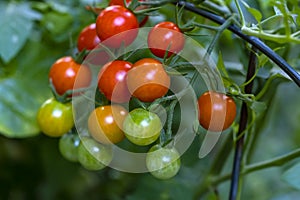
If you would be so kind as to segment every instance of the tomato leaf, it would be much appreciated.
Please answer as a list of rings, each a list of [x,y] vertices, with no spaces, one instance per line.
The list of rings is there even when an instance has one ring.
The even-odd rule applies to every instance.
[[[53,56],[58,57],[59,53],[57,51],[48,51],[47,46],[38,41],[32,41],[30,39],[20,53],[21,56],[11,61],[9,65],[5,65],[2,69],[6,70],[0,74],[0,91],[2,95],[0,95],[0,133],[7,137],[14,138],[22,138],[37,135],[40,131],[36,121],[37,110],[44,101],[51,96],[50,90],[48,86],[48,71],[53,61]]]
[[[68,30],[68,28],[72,26],[73,20],[72,16],[70,14],[53,11],[54,12],[51,12],[44,14],[43,18],[41,21],[41,25],[46,28],[46,29],[51,37],[53,39],[57,42],[61,42],[67,40],[70,35],[65,34],[66,30]]]
[[[300,162],[294,165],[283,173],[282,176],[283,180],[291,186],[299,190],[300,190]]]
[[[264,112],[267,108],[267,107],[266,103],[257,101],[253,101],[250,106],[251,109],[255,111],[255,112],[259,114]]]
[[[32,10],[31,9],[29,3],[6,3],[0,2],[0,28],[1,26],[0,33],[0,56],[5,63],[10,62],[12,58],[14,58],[24,45],[27,39],[30,35],[33,25],[33,20],[40,18],[40,15]]]
[[[246,2],[242,1],[242,2],[247,9],[250,14],[251,12],[251,14],[255,19],[258,23],[260,23],[262,18],[262,15],[260,11],[254,8],[251,8]]]

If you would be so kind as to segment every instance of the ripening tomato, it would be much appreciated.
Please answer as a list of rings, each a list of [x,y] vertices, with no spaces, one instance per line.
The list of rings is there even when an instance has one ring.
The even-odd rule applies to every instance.
[[[127,85],[130,92],[133,96],[145,102],[151,102],[158,98],[164,96],[168,91],[170,84],[170,77],[166,72],[161,62],[152,58],[145,58],[140,60],[133,64],[133,68],[127,73]]]
[[[113,61],[108,63],[100,70],[99,75],[98,87],[101,92],[106,96],[106,98],[113,102],[120,103],[124,103],[129,101],[131,96],[130,91],[129,93],[126,81],[126,77],[128,72],[132,67],[132,65],[130,62],[119,60],[115,60]]]
[[[135,15],[129,10],[123,6],[116,5],[114,6],[110,6],[104,9],[98,16],[96,22],[96,28],[97,34],[101,41],[106,45],[113,48],[119,48],[122,44],[126,46],[132,43],[135,39],[138,33],[138,21]],[[110,40],[104,41],[112,37],[114,37]]]
[[[93,23],[83,28],[83,29],[80,33],[78,37],[77,43],[77,47],[80,52],[84,50],[93,50],[100,42],[100,40],[97,34],[96,29],[96,25],[97,24]]]
[[[124,135],[122,128],[124,119],[128,113],[126,109],[123,107],[119,105],[107,105],[105,106],[101,106],[96,108],[90,115],[88,121],[88,127],[89,131],[94,139],[100,142],[105,144],[112,143],[117,143],[123,140],[125,136]]]
[[[158,24],[153,27],[150,31],[148,35],[147,43],[150,50],[153,54],[161,58],[164,58],[167,50],[168,52],[167,57],[170,57],[171,55],[179,53],[183,48],[185,43],[185,39],[178,26],[172,22],[165,21]]]
[[[59,137],[63,135],[69,131],[74,125],[73,112],[71,103],[66,103],[64,104],[59,102],[53,98],[51,98],[44,102],[39,109],[37,115],[37,121],[40,128],[43,133],[48,136],[53,137]]]
[[[74,90],[88,87],[90,84],[92,77],[91,71],[90,70],[87,66],[76,63],[74,59],[70,56],[66,56],[59,59],[53,64],[50,70],[49,75],[49,81],[51,81],[56,91],[59,95],[62,95],[69,90]]]
[[[230,97],[224,94],[212,91],[208,91],[201,95],[198,100],[198,104],[199,114],[198,118],[200,123],[202,127],[208,130],[216,132],[222,131],[230,127],[234,120],[236,115],[236,105],[233,99]]]

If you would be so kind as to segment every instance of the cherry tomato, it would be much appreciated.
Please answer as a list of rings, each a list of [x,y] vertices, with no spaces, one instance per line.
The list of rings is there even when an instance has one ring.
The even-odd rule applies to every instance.
[[[108,52],[101,46],[97,46],[97,47],[93,49],[93,50],[88,53],[84,60],[84,65],[96,67],[101,67],[105,64],[111,60],[111,58]]]
[[[96,30],[99,38],[106,45],[113,48],[118,48],[123,44],[126,46],[132,43],[135,39],[138,33],[138,21],[135,15],[129,10],[122,6],[116,5],[114,6],[110,6],[104,9],[98,16],[96,22]],[[112,37],[114,37],[110,40],[104,41]]]
[[[80,33],[77,42],[77,47],[79,51],[83,51],[84,49],[89,50],[91,50],[95,48],[100,42],[100,40],[97,34],[96,29],[96,25],[97,24],[93,23],[84,28]]]
[[[185,39],[178,26],[172,22],[171,22],[165,21],[167,22],[162,22],[154,26],[150,31],[148,35],[148,40],[147,40],[150,51],[155,55],[161,58],[164,58],[167,50],[168,52],[167,58],[168,57],[172,56],[171,55],[179,53],[183,48],[185,43]]]
[[[101,106],[95,109],[90,115],[88,121],[88,128],[90,132],[94,139],[102,143],[117,143],[123,140],[125,136],[122,130],[123,121],[128,113],[126,109],[119,105],[107,105],[105,106]]]
[[[62,156],[67,160],[73,162],[77,162],[78,160],[78,148],[80,143],[80,139],[77,135],[70,133],[66,134],[64,134],[59,140],[59,150]]]
[[[201,95],[198,100],[198,104],[199,114],[198,118],[200,123],[202,127],[208,130],[216,132],[222,131],[230,127],[234,120],[236,115],[236,105],[234,101],[231,97],[227,96],[224,94],[212,91],[208,91]]]
[[[106,167],[111,162],[112,158],[112,150],[110,146],[103,145],[97,142],[93,139],[89,137],[81,137],[81,142],[78,148],[78,160],[81,165],[88,170],[100,170]]]
[[[159,137],[162,126],[160,118],[154,113],[148,111],[141,108],[136,108],[129,113],[125,119],[123,123],[123,129],[128,140],[137,145],[144,146],[152,143],[157,140],[158,136]]]
[[[145,24],[148,20],[148,16],[146,16],[138,15],[137,18],[139,22],[139,26],[141,27],[145,25]],[[116,5],[124,6],[124,0],[110,0],[109,5],[109,6]],[[141,5],[143,6],[139,6],[135,9],[138,10],[146,9],[148,7],[146,6]],[[128,6],[131,2],[131,0],[126,0],[127,4],[126,6]],[[139,0],[142,1],[146,1],[144,0]]]
[[[113,102],[120,103],[128,102],[130,99],[131,95],[128,89],[127,85],[126,78],[128,71],[132,68],[132,64],[129,62],[120,60],[116,60],[106,64],[100,71],[99,74],[98,88],[106,97],[108,99]]]
[[[180,156],[178,152],[175,148],[161,147],[158,145],[156,145],[152,147],[151,148],[147,154],[146,159],[146,164],[147,168],[153,176],[159,179],[163,179],[163,180],[172,178],[173,177],[177,174],[180,168],[181,164],[180,160]]]
[[[109,5],[109,6],[116,5],[124,6],[124,0],[110,0]],[[132,0],[126,0],[126,2],[128,5],[131,1]]]
[[[130,92],[133,96],[145,102],[151,102],[158,98],[164,96],[168,91],[170,84],[170,78],[164,69],[163,65],[157,60],[150,58],[144,58],[134,63],[133,67],[127,74],[127,85]]]
[[[65,134],[66,133],[73,127],[74,123],[72,107],[72,103],[68,103],[64,104],[59,102],[53,98],[49,99],[43,103],[38,111],[37,116],[37,121],[40,128],[43,133],[51,137],[59,137]]]
[[[90,85],[92,75],[90,70],[87,66],[76,63],[74,59],[70,56],[66,56],[59,59],[53,64],[50,70],[49,75],[49,79],[52,83],[55,88],[56,92],[60,95],[63,95],[66,91],[70,90],[74,90],[87,87]],[[75,82],[76,80],[76,86],[75,84],[74,86]]]

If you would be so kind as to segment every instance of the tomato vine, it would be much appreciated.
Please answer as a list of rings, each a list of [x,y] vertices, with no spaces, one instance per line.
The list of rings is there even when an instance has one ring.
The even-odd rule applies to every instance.
[[[108,166],[119,171],[138,173],[149,172],[150,178],[180,180],[188,170],[199,170],[197,164],[186,167],[187,158],[198,158],[194,162],[200,164],[208,153],[212,155],[202,174],[197,173],[190,196],[195,199],[208,198],[207,195],[220,196],[220,184],[226,181],[230,181],[227,192],[230,200],[241,199],[244,176],[253,172],[275,166],[281,166],[296,159],[299,155],[299,148],[286,154],[256,163],[252,163],[258,141],[277,87],[281,82],[291,82],[300,87],[300,75],[296,67],[291,67],[300,60],[290,64],[288,58],[292,44],[299,44],[299,28],[300,18],[296,15],[299,10],[294,2],[286,0],[268,1],[273,6],[275,14],[269,17],[256,8],[238,0],[227,1],[213,0],[192,0],[188,1],[176,0],[122,0],[118,1],[103,1],[81,8],[93,16],[89,22],[77,20],[76,38],[70,38],[70,48],[63,53],[59,51],[47,72],[52,98],[43,103],[39,102],[40,108],[34,117],[39,130],[49,137],[60,137],[58,147],[61,154],[66,160],[79,163],[83,168],[93,171],[101,170]],[[31,27],[36,19],[45,32],[52,31],[53,38],[47,38],[41,30],[40,37],[59,43],[59,37],[67,28],[55,30],[51,29],[51,22],[65,15],[65,23],[70,24],[68,9],[64,12],[47,3],[34,3],[32,7],[40,16],[27,16]],[[17,67],[18,62],[12,62],[18,78],[24,70]],[[9,77],[4,79],[3,85],[13,90]],[[25,100],[19,90],[18,95],[10,95],[10,98]],[[229,54],[239,61],[232,63],[227,61]],[[0,74],[13,73],[6,66]],[[19,113],[23,111],[18,105],[11,109]],[[212,151],[218,141],[223,139],[223,144]],[[274,20],[281,23],[278,27],[274,27]],[[6,64],[14,52],[4,59]],[[228,53],[228,46],[237,48]],[[104,174],[109,174],[114,170],[106,169]],[[232,165],[229,169],[226,164],[231,161]],[[274,63],[279,67],[280,71],[273,67]],[[280,47],[287,42],[288,48]],[[1,57],[3,53],[0,46]]]

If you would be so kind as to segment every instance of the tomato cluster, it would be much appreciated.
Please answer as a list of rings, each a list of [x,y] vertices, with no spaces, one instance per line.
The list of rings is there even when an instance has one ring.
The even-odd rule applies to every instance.
[[[176,175],[180,168],[180,155],[174,144],[174,135],[170,134],[171,128],[164,124],[160,115],[151,109],[156,102],[162,102],[168,111],[172,93],[171,89],[172,83],[172,75],[167,71],[166,61],[173,58],[184,49],[186,40],[179,27],[174,22],[164,21],[152,27],[147,36],[147,47],[152,54],[133,61],[129,58],[119,57],[115,59],[110,59],[110,54],[130,45],[135,41],[139,32],[138,28],[149,18],[144,16],[142,20],[138,20],[137,16],[121,1],[111,0],[108,7],[101,10],[94,23],[88,25],[79,33],[77,44],[78,58],[74,59],[70,56],[63,57],[54,62],[49,72],[49,82],[55,97],[50,99],[41,106],[37,116],[37,120],[42,132],[51,137],[60,137],[59,146],[62,156],[71,161],[79,163],[88,170],[98,170],[103,168],[113,160],[112,145],[121,145],[124,140],[138,146],[148,146],[149,150],[146,157],[146,166],[153,176],[160,179],[167,179]],[[199,124],[207,130],[218,132],[229,128],[235,119],[236,111],[236,105],[232,98],[218,92],[208,91],[198,98]],[[93,77],[92,66],[97,66],[101,69],[96,75],[98,91],[106,101],[101,101],[95,97],[95,101],[101,105],[89,112],[86,121],[87,134],[83,137],[79,138],[74,127],[74,112],[70,101],[83,96],[82,94],[91,87]],[[125,108],[124,104],[137,102],[134,107]],[[85,58],[85,62],[81,62],[79,58]],[[145,9],[141,5],[138,9]]]

